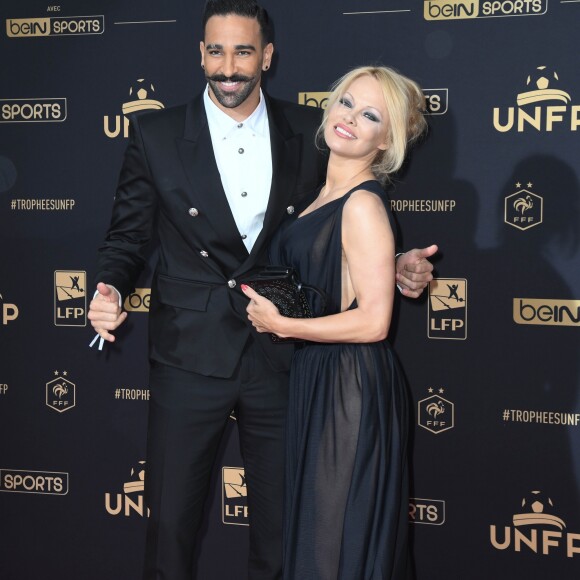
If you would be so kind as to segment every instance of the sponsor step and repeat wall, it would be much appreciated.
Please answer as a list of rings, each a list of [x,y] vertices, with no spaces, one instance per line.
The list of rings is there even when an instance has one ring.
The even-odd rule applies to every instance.
[[[421,83],[428,102],[429,135],[390,188],[391,203],[400,227],[400,246],[407,248],[439,243],[435,278],[419,301],[398,299],[391,335],[406,371],[413,402],[411,498],[408,515],[418,580],[577,579],[580,571],[580,204],[578,155],[580,151],[580,2],[574,0],[339,0],[320,2],[263,0],[275,22],[277,57],[264,83],[271,94],[311,107],[326,107],[329,84],[352,66],[379,62],[394,66]],[[162,109],[185,101],[204,86],[199,54],[201,1],[79,1],[58,4],[29,0],[4,0],[0,9],[2,71],[0,85],[0,393],[0,579],[128,580],[140,578],[147,510],[142,492],[148,475],[145,454],[148,390],[146,331],[151,272],[149,266],[124,306],[130,315],[115,344],[100,352],[88,347],[93,337],[86,313],[94,288],[96,250],[106,230],[127,135],[127,115],[133,111]],[[215,468],[196,563],[198,579],[246,578],[248,531],[247,487],[232,415]]]

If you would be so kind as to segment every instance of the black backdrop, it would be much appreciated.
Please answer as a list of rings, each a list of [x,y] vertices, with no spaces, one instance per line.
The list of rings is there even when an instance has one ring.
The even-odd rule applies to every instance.
[[[329,84],[352,66],[378,62],[390,64],[420,82],[430,100],[430,135],[399,177],[391,193],[405,248],[439,243],[435,282],[421,301],[399,300],[391,334],[407,373],[415,405],[410,523],[418,579],[427,580],[577,578],[580,571],[579,238],[578,140],[580,121],[579,2],[550,0],[355,0],[264,2],[276,24],[276,58],[264,84],[274,96],[322,107]],[[201,2],[137,0],[78,1],[57,5],[31,0],[3,0],[0,9],[0,317],[0,579],[13,580],[39,578],[132,580],[140,577],[146,515],[142,495],[147,404],[146,311],[150,272],[145,272],[117,343],[100,354],[87,346],[93,336],[85,320],[97,248],[105,232],[124,146],[122,109],[166,107],[185,101],[203,86],[199,55]],[[246,578],[247,521],[236,428],[232,419],[216,469],[197,565],[199,579]]]

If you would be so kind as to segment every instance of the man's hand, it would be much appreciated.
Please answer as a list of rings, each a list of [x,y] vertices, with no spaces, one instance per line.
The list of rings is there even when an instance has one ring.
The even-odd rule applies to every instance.
[[[124,322],[127,317],[127,313],[123,311],[119,305],[120,299],[119,293],[112,287],[100,282],[97,286],[97,293],[90,304],[88,315],[89,320],[97,333],[105,340],[111,342],[115,342],[115,337],[109,331],[114,330]]]
[[[433,278],[432,274],[433,266],[427,259],[435,254],[438,250],[438,245],[432,245],[426,248],[411,250],[398,257],[396,264],[396,281],[403,295],[412,298],[416,298],[420,296],[423,290]]]

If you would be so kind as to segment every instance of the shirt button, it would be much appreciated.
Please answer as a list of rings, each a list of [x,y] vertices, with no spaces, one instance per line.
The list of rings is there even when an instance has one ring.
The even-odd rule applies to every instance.
[[[242,128],[243,127],[243,123],[239,123],[237,126],[238,128]]]
[[[286,210],[289,215],[291,215],[293,214],[295,210],[294,206],[291,205],[287,207],[287,210]]]
[[[247,192],[246,193],[245,191],[241,193],[242,198],[243,197],[246,197],[248,195]]]
[[[236,280],[234,279],[229,279],[227,283],[229,287],[230,288],[234,288],[236,285]]]
[[[247,239],[247,235],[246,234],[242,234],[244,235],[241,235],[241,237],[243,240]]]
[[[188,211],[189,215],[193,217],[194,217],[198,216],[199,212],[196,208],[190,208]]]
[[[239,154],[243,154],[244,153],[244,149],[243,148],[239,148],[238,151]]]
[[[205,258],[209,256],[208,252],[204,250],[201,250],[200,253],[201,256]]]

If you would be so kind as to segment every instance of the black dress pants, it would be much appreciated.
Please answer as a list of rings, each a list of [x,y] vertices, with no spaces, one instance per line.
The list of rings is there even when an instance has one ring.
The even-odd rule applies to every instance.
[[[251,338],[234,375],[227,379],[208,377],[152,362],[151,367],[145,498],[150,511],[143,580],[192,580],[194,546],[201,521],[211,473],[220,440],[232,408],[236,407],[242,457],[244,462],[248,495],[250,546],[248,569],[250,580],[272,580],[281,578],[284,462],[284,436],[288,389],[288,374],[273,371],[259,346]]]

